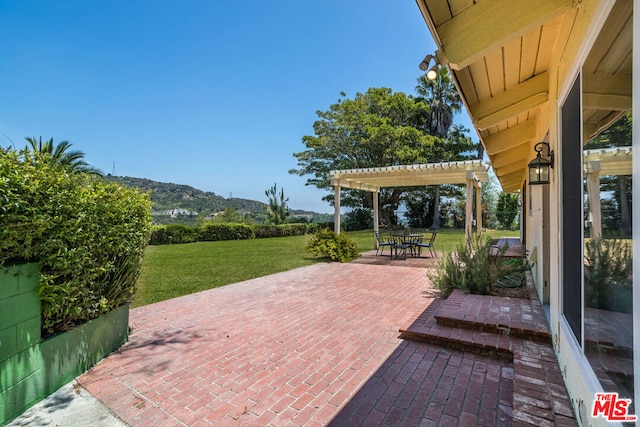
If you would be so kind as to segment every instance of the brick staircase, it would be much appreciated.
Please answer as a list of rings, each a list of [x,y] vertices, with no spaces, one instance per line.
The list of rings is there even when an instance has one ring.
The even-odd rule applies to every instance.
[[[432,343],[465,351],[507,358],[513,361],[514,376],[513,383],[513,426],[576,426],[575,417],[551,343],[551,338],[543,307],[534,295],[534,291],[529,278],[528,288],[531,299],[508,298],[465,294],[457,289],[446,300],[437,299],[407,327],[400,329],[402,338]]]

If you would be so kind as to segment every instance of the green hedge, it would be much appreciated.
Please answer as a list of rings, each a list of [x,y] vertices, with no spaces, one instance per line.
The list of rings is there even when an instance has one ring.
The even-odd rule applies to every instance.
[[[200,231],[200,240],[203,241],[239,240],[250,239],[254,237],[253,227],[246,224],[232,223],[211,223],[205,225]]]
[[[191,243],[199,240],[200,235],[199,230],[195,227],[179,224],[169,224],[171,225],[153,226],[151,231],[150,244],[153,245],[172,244]]]
[[[112,310],[131,300],[144,251],[150,235],[150,201],[148,195],[87,174],[70,172],[49,162],[30,159],[26,162],[22,155],[12,150],[0,150],[0,265],[26,261],[40,262],[42,274],[39,291],[42,301],[42,322],[44,335],[67,330],[78,324]]]
[[[202,227],[173,224],[175,225],[161,225],[152,227],[150,245],[160,245],[186,243],[201,241],[242,240],[246,239],[278,237],[303,235],[315,232],[318,228],[318,224],[308,223],[292,224],[270,225],[252,225],[233,223],[209,223]]]
[[[257,238],[282,237],[303,235],[312,233],[318,229],[317,224],[309,223],[299,223],[297,224],[265,225],[257,226],[254,227],[256,239]]]

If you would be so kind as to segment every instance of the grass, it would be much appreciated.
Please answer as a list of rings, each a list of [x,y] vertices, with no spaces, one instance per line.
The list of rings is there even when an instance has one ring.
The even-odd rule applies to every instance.
[[[305,251],[307,236],[288,237],[246,240],[193,243],[189,244],[158,246],[149,246],[146,251],[137,285],[136,295],[132,303],[133,308],[229,284],[309,265],[320,262]],[[464,238],[464,230],[442,230],[438,236],[434,245],[437,251],[453,251]],[[357,244],[361,252],[373,249],[374,239],[372,230],[349,233]],[[500,231],[486,233],[493,237],[506,236],[519,236],[518,232]]]

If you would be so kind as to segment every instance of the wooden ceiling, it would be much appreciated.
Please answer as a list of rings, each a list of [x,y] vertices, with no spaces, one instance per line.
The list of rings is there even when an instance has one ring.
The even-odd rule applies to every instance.
[[[514,192],[520,189],[526,176],[527,164],[534,156],[533,146],[548,137],[550,68],[561,53],[579,11],[574,0],[530,0],[526,2],[515,0],[416,0],[438,47],[437,55],[441,63],[448,65],[462,98],[504,191]],[[630,108],[632,23],[629,9],[632,2],[621,0],[608,20],[609,31],[602,31],[589,63],[585,65],[592,74],[584,80],[588,92],[585,118],[591,135],[603,130],[625,108]],[[607,85],[600,84],[607,75]],[[615,44],[619,49],[609,49]]]

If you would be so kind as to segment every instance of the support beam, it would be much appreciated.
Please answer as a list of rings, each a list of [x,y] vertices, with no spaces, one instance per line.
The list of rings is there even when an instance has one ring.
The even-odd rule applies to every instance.
[[[506,151],[497,154],[490,157],[494,170],[499,169],[504,166],[506,166],[515,163],[521,163],[523,159],[528,161],[529,159],[535,157],[532,155],[533,151],[530,147],[530,144],[522,144]]]
[[[466,185],[466,196],[465,229],[465,237],[467,246],[471,242],[472,232],[473,201],[473,179],[469,177],[469,173],[468,175]]]
[[[494,155],[512,148],[521,144],[535,139],[537,135],[537,127],[538,125],[536,120],[531,120],[508,129],[482,138],[488,155]]]
[[[549,76],[548,72],[544,72],[521,83],[517,86],[500,93],[495,96],[482,101],[474,105],[470,106],[470,112],[475,126],[480,130],[484,130],[524,112],[537,108],[548,101],[549,95]]]
[[[510,41],[518,38],[562,13],[574,4],[574,0],[528,0],[525,8],[519,8],[514,14],[514,3],[510,0],[493,0],[476,2],[436,28],[442,47],[451,67],[455,70],[461,70],[485,56],[491,51],[505,45]]]
[[[373,192],[373,200],[374,216],[373,221],[374,219],[374,233],[378,233],[379,231],[379,194],[376,190],[376,192]],[[379,240],[374,237],[374,247],[377,251],[378,247],[378,241]]]
[[[588,196],[588,203],[589,211],[588,216],[590,223],[591,221],[590,230],[591,238],[602,237],[601,211],[600,190],[600,171],[601,169],[599,161],[591,161],[587,166],[587,172],[586,176]]]
[[[482,209],[481,188],[480,183],[477,183],[476,190],[476,222],[477,234],[479,240],[482,235]]]
[[[339,185],[335,185],[334,188],[334,230],[336,234],[340,233],[341,220],[340,215],[340,193],[341,189]]]

